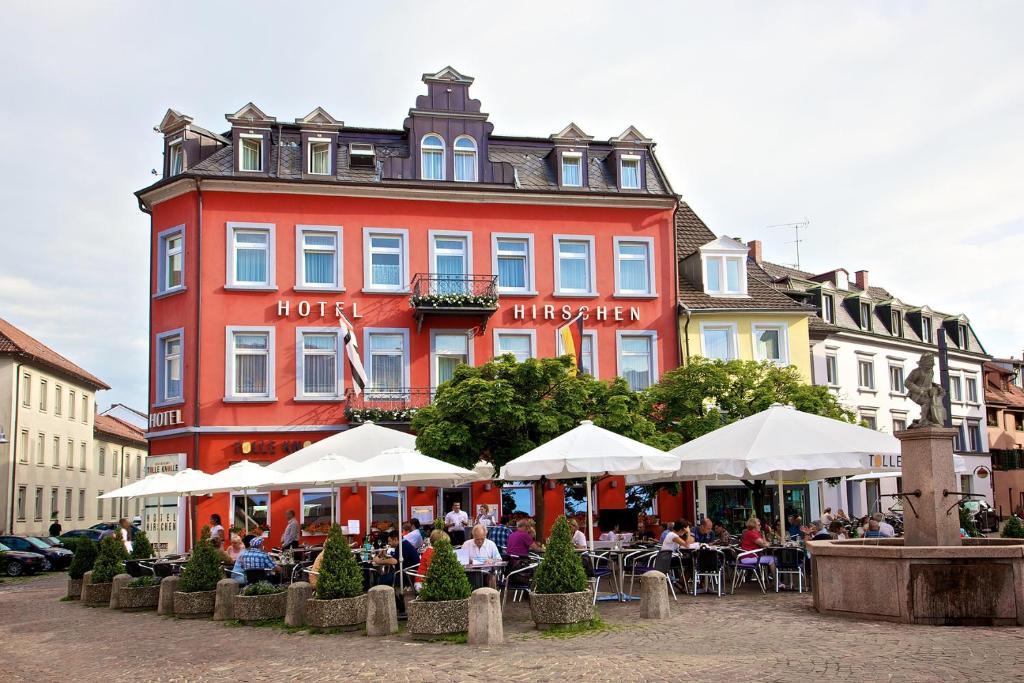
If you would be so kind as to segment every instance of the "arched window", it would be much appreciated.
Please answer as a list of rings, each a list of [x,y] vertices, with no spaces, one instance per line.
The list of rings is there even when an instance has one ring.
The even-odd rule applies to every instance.
[[[428,134],[421,140],[421,178],[427,180],[444,180],[445,156],[444,140],[438,134]]]
[[[454,147],[454,165],[455,181],[473,182],[477,181],[477,149],[475,141],[470,136],[461,136],[455,140]]]

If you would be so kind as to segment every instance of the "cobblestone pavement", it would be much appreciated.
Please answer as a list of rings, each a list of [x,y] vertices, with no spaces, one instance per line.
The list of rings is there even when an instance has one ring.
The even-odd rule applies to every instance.
[[[787,593],[762,596],[755,588],[730,596],[681,596],[669,621],[640,621],[638,604],[606,604],[600,608],[608,630],[559,638],[544,637],[530,628],[528,608],[518,604],[506,613],[506,644],[478,649],[459,644],[414,642],[404,635],[371,640],[360,634],[311,635],[272,628],[243,627],[205,621],[178,621],[148,613],[120,613],[59,601],[65,586],[63,574],[12,584],[0,584],[0,681],[259,681],[326,680],[427,682],[472,679],[475,683],[495,681],[759,681],[829,680],[884,681],[1024,681],[1024,628],[913,627],[824,617],[812,612],[810,596]]]

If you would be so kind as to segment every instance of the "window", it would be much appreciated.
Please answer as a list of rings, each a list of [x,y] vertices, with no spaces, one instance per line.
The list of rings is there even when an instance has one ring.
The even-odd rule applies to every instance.
[[[868,331],[872,331],[872,324],[871,315],[872,311],[870,303],[865,302],[861,302],[859,306],[860,314],[860,326],[862,330]]]
[[[902,313],[897,310],[892,310],[891,314],[892,336],[903,338],[903,320]]]
[[[982,448],[980,423],[976,422],[968,422],[967,431],[969,447],[971,452],[982,452]]]
[[[240,161],[240,171],[262,172],[262,157],[263,135],[241,134]]]
[[[454,145],[454,169],[456,181],[473,182],[477,181],[477,149],[475,141],[471,137],[463,136],[456,139]]]
[[[168,149],[169,160],[168,171],[169,176],[180,174],[184,169],[184,153],[182,141],[178,141],[169,144]]]
[[[519,363],[535,356],[535,331],[507,330],[494,330],[494,352],[495,358],[504,354],[512,354]]]
[[[69,405],[68,403],[69,414],[68,416],[70,420],[75,420],[75,409],[76,397],[75,393],[72,389],[69,393]]]
[[[34,505],[34,521],[41,521],[43,517],[43,487],[38,486],[35,488]]]
[[[310,138],[308,144],[308,173],[316,175],[331,175],[331,166],[330,162],[331,152],[331,140],[323,138]]]
[[[824,321],[828,323],[835,323],[834,297],[831,295],[822,295],[822,313]]]
[[[651,296],[655,294],[654,288],[653,239],[627,239],[615,237],[614,241],[616,262],[615,276],[616,280],[616,295],[636,295]]]
[[[364,274],[364,288],[370,291],[395,292],[407,292],[408,282],[408,266],[406,254],[407,231],[403,229],[387,230],[364,229],[364,244],[367,251]]]
[[[111,453],[112,475],[117,478],[120,466],[120,459],[116,450],[112,450]]]
[[[39,433],[37,437],[37,447],[36,464],[40,466],[45,465],[45,436],[43,433]]]
[[[925,343],[932,343],[932,319],[927,317],[922,317],[921,321],[922,325],[922,338]]]
[[[22,403],[23,407],[31,407],[31,393],[32,385],[31,376],[28,372],[23,374],[22,390],[23,394]]]
[[[596,330],[584,330],[581,342],[580,359],[583,372],[594,377],[598,377],[597,340],[597,334]],[[563,341],[560,333],[556,329],[555,333],[557,353],[561,357],[565,352]]]
[[[737,358],[737,330],[735,325],[721,325],[701,324],[701,332],[704,357],[717,360],[729,361]]]
[[[963,398],[961,379],[959,376],[951,376],[949,377],[950,391],[950,397],[953,402],[962,402]]]
[[[231,525],[244,529],[253,530],[257,527],[264,532],[269,531],[269,494],[251,494],[247,495],[231,494]]]
[[[641,161],[640,156],[630,155],[623,155],[620,160],[620,184],[622,189],[641,189],[640,173]]]
[[[105,474],[105,449],[102,447],[100,447],[98,457],[98,474],[102,475]]]
[[[57,468],[60,466],[60,437],[56,436],[53,439],[53,460],[52,467]]]
[[[182,373],[183,369],[183,331],[179,329],[157,335],[156,345],[157,349],[157,406],[181,401],[183,397]]]
[[[471,233],[441,233],[430,230],[430,259],[432,271],[436,278],[432,284],[437,294],[466,294],[468,282],[466,277],[469,272],[469,264],[471,260]]]
[[[905,392],[904,381],[904,370],[902,366],[896,365],[889,365],[890,390],[891,392],[901,394]]]
[[[967,326],[962,324],[957,325],[958,339],[958,344],[961,349],[967,349],[969,340],[967,330]]]
[[[469,335],[464,331],[453,331],[431,330],[432,357],[431,362],[431,387],[437,387],[452,378],[456,367],[462,364],[471,364]]]
[[[302,502],[300,523],[303,535],[312,535],[327,534],[330,530],[332,519],[332,494],[330,489],[301,491]]]
[[[582,187],[582,153],[566,152],[562,154],[561,171],[562,185],[569,187]]]
[[[386,392],[393,393],[408,386],[409,359],[408,350],[409,333],[407,329],[379,330],[366,329],[365,334],[368,364],[367,373],[371,388],[375,393]]]
[[[384,525],[384,528],[397,526],[400,506],[406,502],[407,496],[401,494],[401,490],[395,487],[371,487],[370,491],[371,511],[371,523],[375,525]]]
[[[105,515],[105,500],[100,497],[98,497],[97,502],[97,518],[100,522],[104,519]],[[104,493],[103,491],[99,491],[97,496],[102,496]]]
[[[67,441],[67,446],[66,469],[74,469],[74,440],[69,438]]]
[[[68,488],[65,489],[64,506],[64,517],[66,520],[70,520],[72,516],[72,489]]]
[[[572,237],[555,235],[554,244],[556,257],[555,270],[555,294],[572,294],[593,295],[596,290],[596,285],[593,264],[593,251],[594,241],[593,237]]]
[[[629,333],[617,332],[618,370],[618,375],[626,380],[631,389],[638,391],[645,389],[657,381],[657,363],[656,332]]]
[[[963,452],[963,445],[965,441],[963,428],[963,424],[958,422],[954,422],[952,427],[956,430],[954,436],[954,452]]]
[[[859,383],[859,389],[874,390],[875,386],[874,375],[874,364],[872,360],[860,359],[858,361]]]
[[[63,391],[62,386],[58,384],[59,385],[55,385],[54,402],[54,415],[59,416],[62,414],[63,402]]]
[[[827,384],[830,386],[838,386],[838,365],[837,356],[834,354],[826,354],[825,358],[826,376]]]
[[[906,430],[907,426],[907,422],[905,417],[895,417],[894,415],[892,422],[892,429],[894,433]]]
[[[756,324],[752,324],[752,330],[755,358],[760,361],[770,361],[781,366],[789,365],[788,352],[787,329],[785,325]]]
[[[87,460],[87,448],[88,446],[86,442],[81,442],[79,452],[80,450],[80,471],[86,471],[87,469],[86,458]]]
[[[26,517],[26,510],[27,486],[18,486],[17,509],[17,521],[25,521]]]
[[[260,289],[275,288],[275,233],[273,224],[241,223],[227,223],[227,231],[229,248],[227,270],[227,286],[234,288],[253,288]]]
[[[434,134],[427,134],[421,141],[421,178],[425,180],[444,180],[445,156],[444,140],[438,135]]]
[[[143,474],[141,455],[136,455],[136,478],[140,479],[144,477],[144,472]]]
[[[860,419],[867,427],[873,430],[877,430],[877,421],[875,413],[861,413]]]
[[[39,408],[40,411],[45,412],[47,409],[47,394],[48,384],[46,379],[40,379]]]
[[[340,354],[343,343],[343,333],[337,328],[298,328],[296,332],[297,338],[297,356],[299,360],[297,371],[297,389],[296,398],[338,398],[343,392],[343,365]]]
[[[19,462],[28,464],[29,460],[29,448],[30,450],[29,434],[28,430],[22,430],[19,447]]]
[[[242,400],[263,399],[274,400],[274,364],[273,360],[274,328],[242,327],[229,327],[226,332],[228,357],[227,368],[227,385],[225,398]]]
[[[977,377],[966,377],[965,381],[967,396],[967,401],[971,403],[979,403],[978,384]]]
[[[50,490],[50,509],[51,519],[57,519],[58,515],[58,503],[59,489],[56,487],[52,487]]]
[[[86,492],[84,489],[79,489],[78,494],[78,519],[81,520],[85,518],[85,514]]]
[[[705,284],[705,293],[724,295],[740,295],[746,293],[746,275],[744,267],[744,258],[737,256],[704,256]]]
[[[296,229],[296,252],[298,257],[296,267],[296,290],[301,291],[306,289],[338,291],[343,290],[342,262],[342,231],[341,227],[325,226],[308,226],[298,225]]]
[[[492,236],[492,246],[494,253],[493,270],[497,275],[497,288],[499,293],[516,293],[529,294],[534,292],[533,245],[533,235],[514,235],[502,234]]]
[[[533,486],[514,485],[503,485],[501,492],[501,507],[503,514],[508,515],[515,513],[523,513],[530,516],[534,515],[534,490]]]
[[[158,236],[158,285],[157,294],[170,293],[184,288],[184,226],[181,225],[161,232]]]
[[[89,411],[88,412],[89,402],[88,396],[83,394],[81,404],[82,402],[82,422],[87,424]]]

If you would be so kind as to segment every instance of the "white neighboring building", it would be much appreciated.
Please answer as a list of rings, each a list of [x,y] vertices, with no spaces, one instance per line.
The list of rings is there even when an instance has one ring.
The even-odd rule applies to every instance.
[[[919,415],[919,408],[907,397],[902,380],[916,367],[923,352],[937,353],[939,332],[945,331],[950,374],[951,417],[959,432],[954,448],[968,461],[970,473],[960,476],[958,484],[961,491],[983,494],[992,503],[991,471],[984,399],[984,362],[990,358],[974,333],[966,316],[942,314],[926,306],[914,306],[901,301],[883,288],[870,286],[868,271],[858,271],[852,281],[844,268],[817,275],[765,262],[761,266],[773,277],[777,286],[793,298],[817,306],[820,318],[813,326],[827,334],[812,334],[811,350],[813,383],[829,386],[861,420],[881,431],[898,432]],[[898,491],[901,482],[896,478],[884,478],[855,482],[844,481],[835,488],[822,481],[818,485],[820,505],[844,509],[852,516],[890,507],[895,500],[887,495]]]
[[[109,416],[132,425],[144,431],[148,429],[148,415],[131,407],[121,403],[114,403],[107,409],[101,412],[100,415]]]

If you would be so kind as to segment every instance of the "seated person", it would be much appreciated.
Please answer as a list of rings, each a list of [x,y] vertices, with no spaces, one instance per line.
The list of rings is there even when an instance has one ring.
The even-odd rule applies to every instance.
[[[478,524],[473,527],[471,539],[465,542],[462,546],[463,550],[468,550],[468,555],[471,562],[475,564],[483,564],[501,561],[501,556],[495,543],[487,538],[486,529],[484,525]]]
[[[673,525],[671,529],[667,531],[662,542],[661,550],[666,551],[674,551],[679,549],[686,548],[693,542],[693,537],[689,529],[688,523],[682,520],[678,520]]]
[[[244,549],[242,537],[236,533],[232,533],[230,537],[230,541],[227,553],[231,561],[236,561],[238,557]]]
[[[509,535],[507,543],[507,551],[509,555],[516,557],[527,557],[530,551],[537,552],[542,552],[544,547],[536,542],[534,534],[531,533],[531,526],[528,519],[521,519],[517,525],[517,530]]]
[[[423,537],[420,528],[420,521],[413,519],[402,523],[402,529],[404,534],[403,538],[410,543],[417,549],[423,545]]]
[[[711,519],[706,516],[701,522],[694,534],[696,542],[704,544],[711,544],[717,539],[713,529],[713,523]]]
[[[847,538],[846,530],[842,522],[837,519],[831,522],[828,528],[831,536],[836,540],[846,540]]]
[[[732,541],[732,537],[725,525],[720,521],[714,523],[713,529],[715,534],[716,540],[715,542],[721,545],[731,545]]]
[[[260,569],[270,571],[276,571],[277,567],[272,559],[263,549],[264,537],[256,536],[244,541],[245,547],[236,560],[232,570],[232,578],[244,586],[247,582],[245,570]]]
[[[827,528],[823,528],[821,521],[811,524],[805,537],[806,540],[814,541],[829,540],[833,540],[833,536]]]
[[[421,552],[419,566],[415,572],[425,577],[429,568],[434,550],[434,545],[442,538],[450,540],[448,534],[443,529],[437,528],[430,534],[428,547]],[[417,577],[416,588],[418,591],[422,586],[422,578]]]
[[[620,540],[622,536],[619,525],[615,525],[611,531],[606,532],[601,535],[600,540],[605,541],[613,541]]]
[[[863,536],[866,538],[882,538],[884,537],[880,530],[880,526],[878,521],[872,518],[867,521],[867,529]]]
[[[761,532],[758,530],[759,524],[757,519],[752,517],[746,521],[746,528],[741,537],[740,547],[742,551],[750,551],[768,547],[769,543],[764,538]]]
[[[579,525],[575,520],[571,520],[569,523],[572,534],[572,543],[574,547],[579,550],[583,550],[587,548],[587,539],[584,533],[579,529]]]
[[[644,522],[638,522],[636,531],[633,538],[636,542],[655,541],[655,534],[647,528]]]
[[[501,552],[507,552],[507,543],[509,535],[512,533],[512,529],[508,527],[508,516],[503,516],[498,523],[487,527],[487,537],[491,540],[495,542]]]
[[[392,552],[391,556],[383,553],[371,559],[371,563],[376,567],[387,567],[395,570],[384,574],[380,578],[380,583],[390,585],[398,585],[398,573],[414,565],[418,565],[420,561],[419,552],[408,540],[401,540],[401,560],[398,549],[400,540],[398,530],[391,530],[387,536],[387,543]]]

